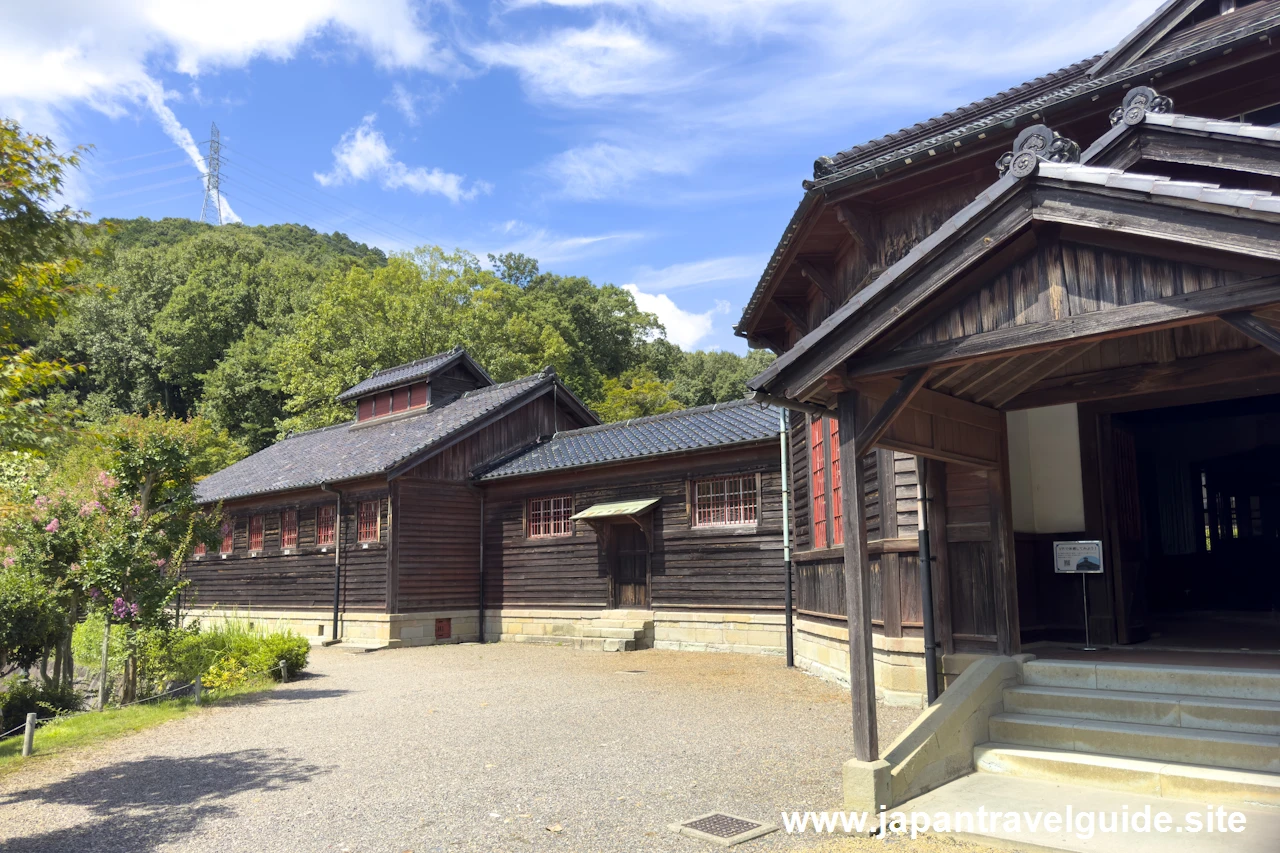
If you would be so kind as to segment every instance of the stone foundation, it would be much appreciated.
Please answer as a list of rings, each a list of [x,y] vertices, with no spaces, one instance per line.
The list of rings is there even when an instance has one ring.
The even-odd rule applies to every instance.
[[[785,626],[784,615],[780,613],[734,613],[699,611],[659,611],[654,614],[654,648],[671,650],[729,652],[778,655],[785,652]]]
[[[371,648],[401,647],[477,641],[479,637],[478,610],[472,609],[400,614],[339,612],[339,638],[341,642]],[[331,641],[332,612],[315,611],[253,610],[228,610],[206,609],[189,611],[185,615],[185,620],[199,619],[206,624],[227,619],[246,621],[258,628],[270,630],[290,630],[306,638],[314,645]],[[450,619],[450,637],[436,640],[436,623],[438,619]]]

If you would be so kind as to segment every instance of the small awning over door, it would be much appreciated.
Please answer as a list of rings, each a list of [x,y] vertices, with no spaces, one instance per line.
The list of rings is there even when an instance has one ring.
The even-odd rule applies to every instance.
[[[657,497],[596,504],[571,516],[571,520],[597,521],[615,518],[630,518],[650,511],[660,501]]]

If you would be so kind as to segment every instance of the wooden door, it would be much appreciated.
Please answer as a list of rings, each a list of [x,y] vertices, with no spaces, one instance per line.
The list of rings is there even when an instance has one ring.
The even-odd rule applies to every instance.
[[[610,561],[611,589],[611,605],[616,608],[629,608],[646,609],[648,605],[648,572],[649,558],[647,538],[643,530],[634,523],[627,522],[613,525]]]
[[[1106,508],[1107,546],[1115,605],[1117,641],[1124,645],[1148,640],[1149,632],[1145,588],[1145,553],[1136,442],[1132,431],[1112,420],[1109,431],[1110,452],[1104,460],[1103,483],[1111,492]],[[1091,596],[1096,592],[1094,578],[1089,578]]]

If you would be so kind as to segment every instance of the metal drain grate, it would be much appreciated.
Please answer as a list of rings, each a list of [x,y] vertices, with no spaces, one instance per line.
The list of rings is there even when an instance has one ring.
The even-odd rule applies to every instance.
[[[716,812],[700,816],[684,822],[669,826],[672,830],[688,836],[708,841],[727,847],[762,836],[776,830],[776,825],[751,820],[728,814]]]

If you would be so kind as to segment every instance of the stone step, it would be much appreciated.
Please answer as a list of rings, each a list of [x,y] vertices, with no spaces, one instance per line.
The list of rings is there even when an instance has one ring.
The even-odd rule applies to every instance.
[[[624,628],[629,630],[642,631],[652,628],[652,622],[646,622],[639,620],[601,619],[595,619],[590,624],[597,627],[620,628]]]
[[[1087,753],[993,742],[977,746],[974,751],[975,769],[979,772],[1052,782],[1064,785],[1082,785],[1126,793],[1244,808],[1262,808],[1280,811],[1280,775],[1255,771],[1199,766],[1145,759]]]
[[[643,631],[638,629],[617,627],[603,627],[594,623],[583,627],[582,634],[583,638],[595,637],[617,639],[638,639],[637,634]]]
[[[1252,699],[1239,699],[1082,688],[1024,686],[1004,690],[1004,711],[1015,713],[1237,732],[1280,736],[1280,702]]]
[[[1215,667],[1175,666],[1123,663],[1103,663],[1051,660],[1033,660],[1023,664],[1023,683],[1031,686],[1080,688],[1134,692],[1262,700],[1280,702],[1280,671]]]
[[[652,622],[654,618],[654,611],[644,610],[615,609],[600,611],[601,618],[610,619],[637,620],[641,621]]]
[[[996,742],[1198,765],[1280,773],[1280,738],[1266,735],[1094,720],[1087,720],[1029,714],[1004,713],[991,716],[989,723],[990,740]]]
[[[500,642],[517,642],[531,644],[560,646],[592,651],[634,651],[637,647],[637,641],[633,638],[583,637],[548,635],[501,634],[498,638]]]

